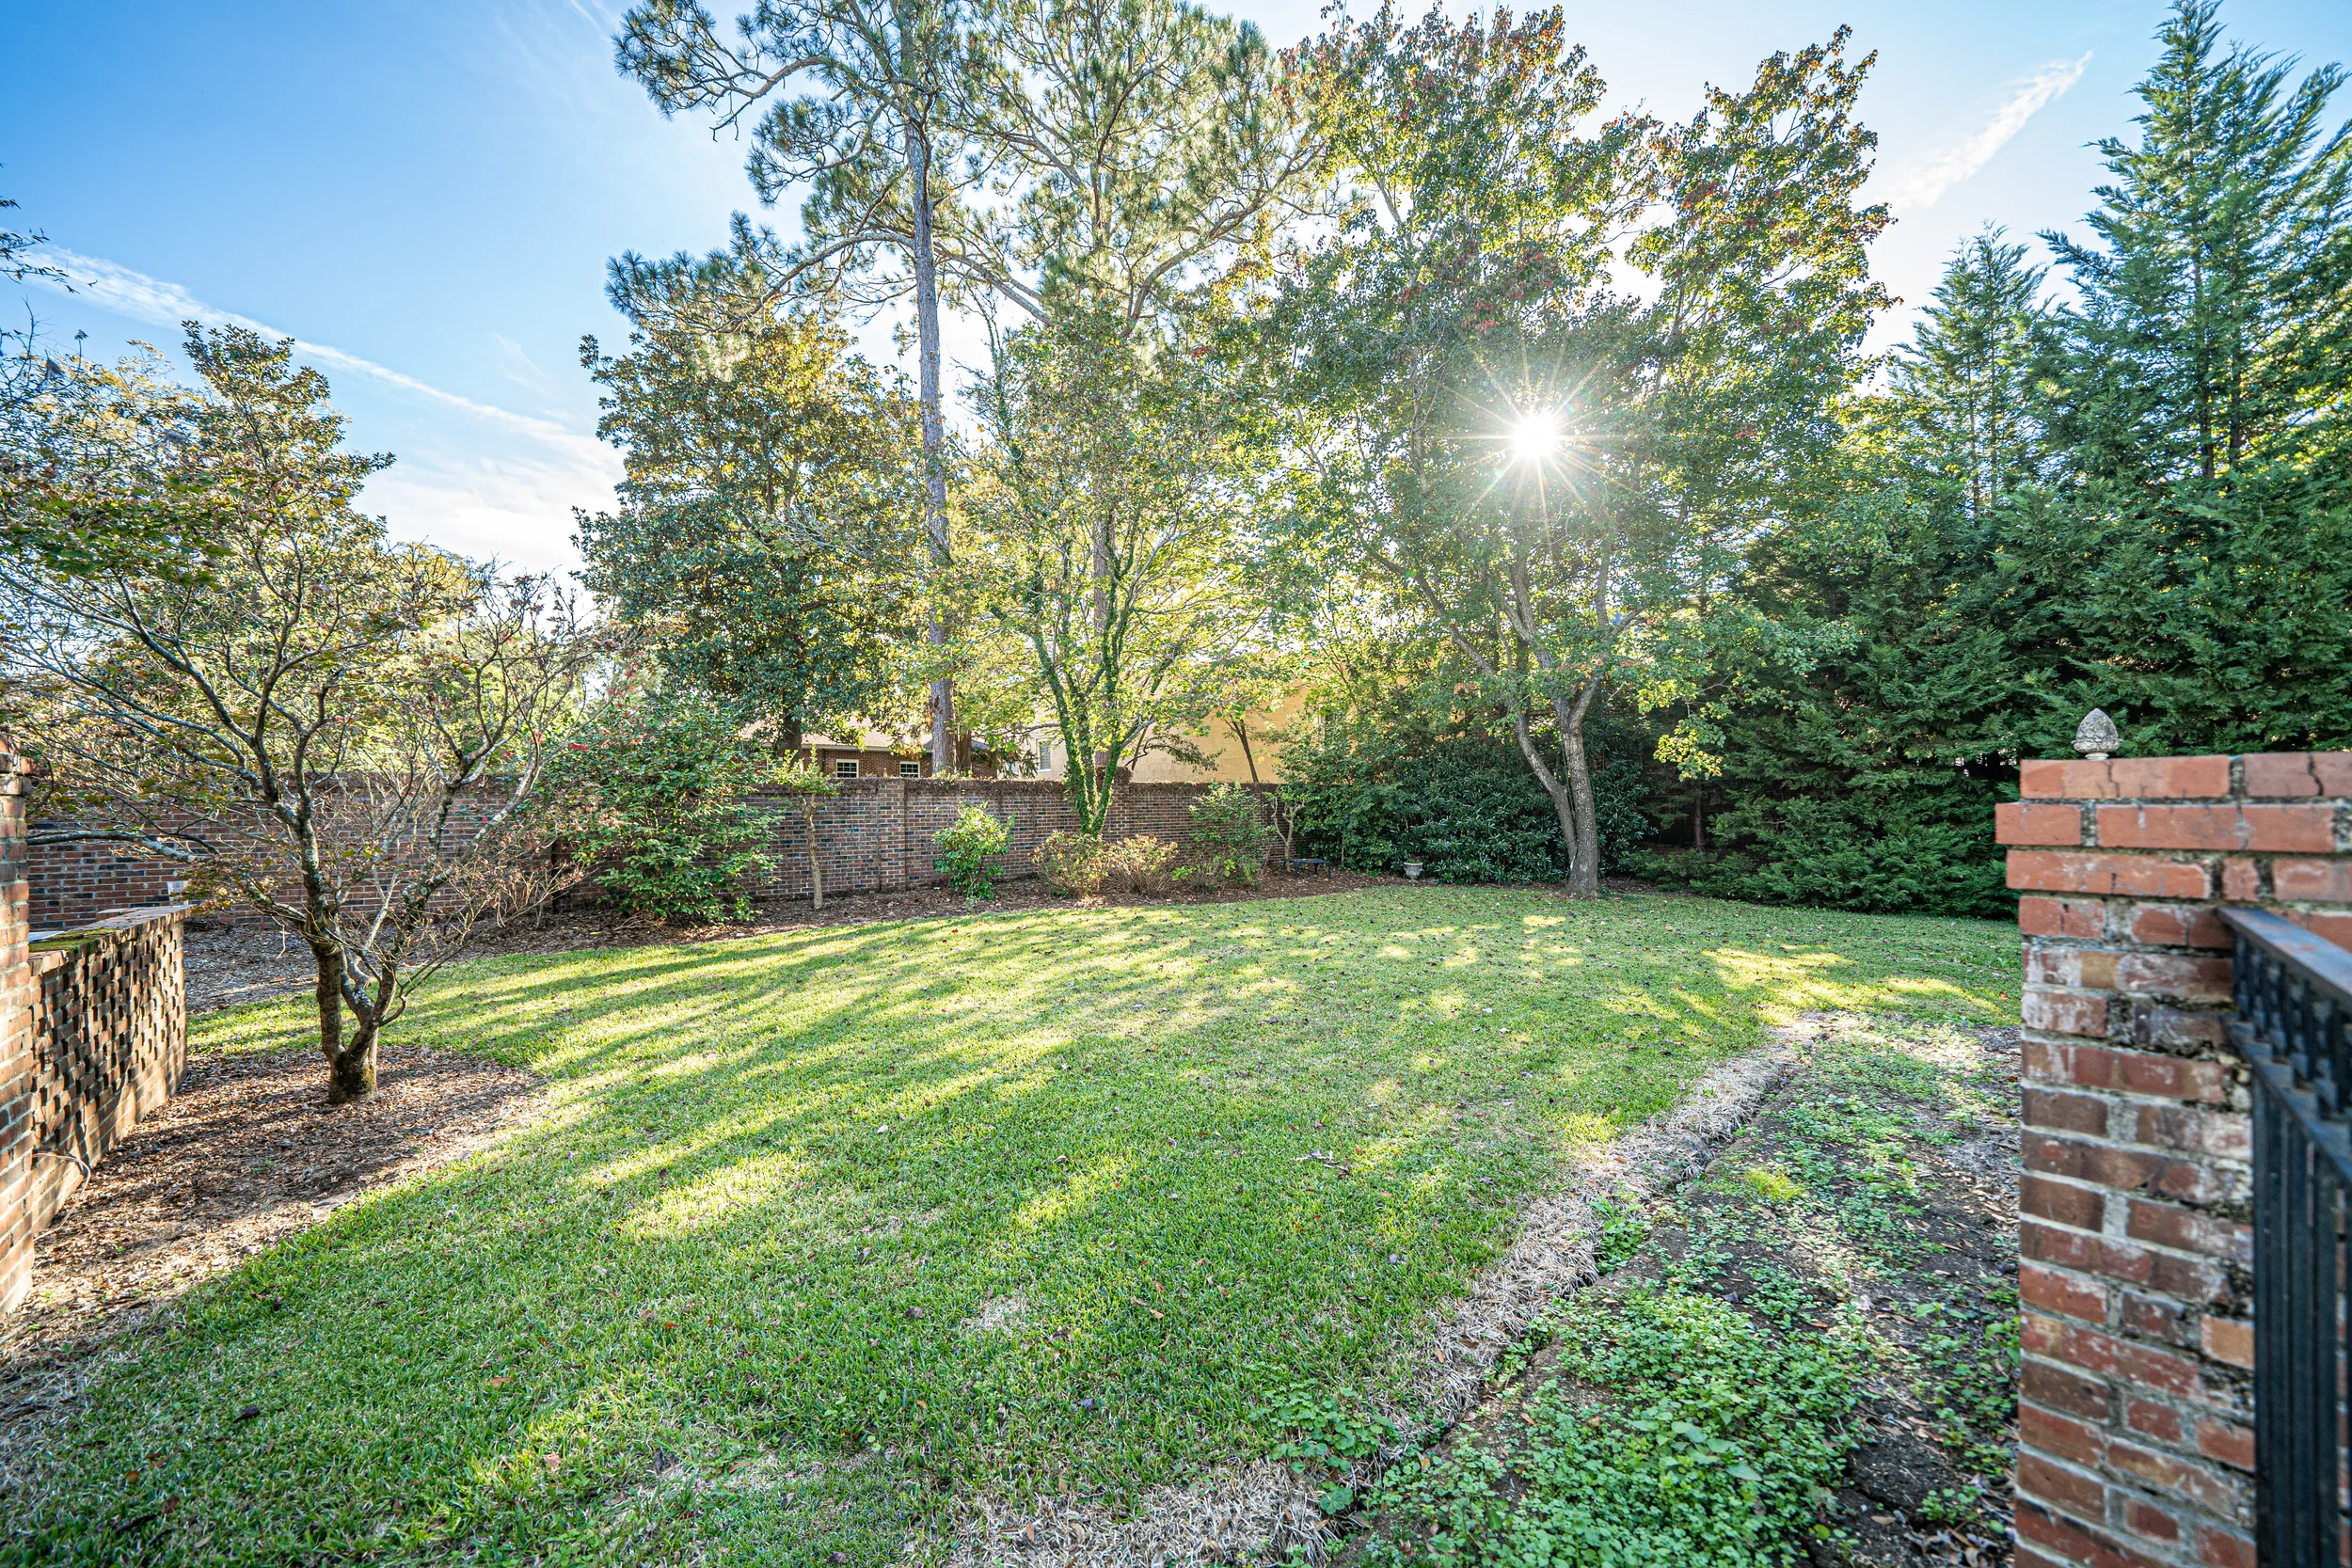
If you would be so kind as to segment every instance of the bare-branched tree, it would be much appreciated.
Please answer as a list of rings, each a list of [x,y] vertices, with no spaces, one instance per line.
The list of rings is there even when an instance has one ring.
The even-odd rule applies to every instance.
[[[291,362],[291,344],[191,326],[186,349],[205,387],[184,438],[154,449],[165,473],[143,494],[202,497],[202,564],[124,559],[69,576],[28,558],[0,557],[0,591],[19,635],[0,657],[28,701],[24,741],[40,769],[33,843],[108,842],[184,865],[197,896],[262,915],[303,942],[315,958],[320,1045],[328,1064],[330,1103],[372,1094],[381,1031],[400,1016],[417,982],[456,952],[478,922],[533,907],[559,882],[535,803],[548,745],[576,710],[593,647],[547,579],[511,578],[425,546],[397,544],[352,505],[360,483],[390,460],[340,451],[342,420],[326,406],[324,378]]]

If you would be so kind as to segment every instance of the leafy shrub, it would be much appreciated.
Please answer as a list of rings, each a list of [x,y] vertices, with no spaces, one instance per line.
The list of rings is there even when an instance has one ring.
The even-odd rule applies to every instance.
[[[1044,879],[1058,892],[1079,896],[1090,895],[1099,891],[1106,874],[1101,842],[1069,831],[1056,831],[1040,843],[1032,852],[1031,861]]]
[[[772,867],[770,821],[747,798],[774,772],[774,762],[757,743],[743,738],[733,717],[708,698],[691,692],[629,693],[598,708],[575,731],[549,771],[564,841],[608,899],[620,910],[667,925],[750,917],[749,884]]]
[[[1179,851],[1177,846],[1148,834],[1106,843],[1062,830],[1049,835],[1032,852],[1031,861],[1044,879],[1059,892],[1085,897],[1102,892],[1150,895],[1168,892],[1175,879]]]
[[[1275,828],[1262,817],[1256,791],[1237,784],[1220,784],[1191,805],[1188,846],[1194,868],[1210,879],[1253,885],[1263,874],[1267,849],[1279,837]]]
[[[1931,912],[2012,917],[2016,899],[2006,888],[2003,862],[1993,852],[1992,789],[1956,810],[1941,796],[1921,799],[1918,791],[1865,798],[1861,791],[1837,800],[1798,799],[1750,802],[1718,819],[1718,837],[1730,847],[1704,855],[1687,851],[1630,855],[1627,868],[1635,874],[1705,894],[1754,902],[1843,909],[1866,912]]]
[[[933,841],[939,851],[936,863],[950,887],[971,898],[990,897],[1001,870],[1000,862],[1010,844],[1011,827],[975,802],[964,802],[954,824],[935,834]]]
[[[1177,846],[1151,835],[1140,835],[1102,845],[1099,857],[1103,886],[1109,892],[1141,895],[1162,894],[1170,890],[1179,852]]]
[[[1565,874],[1567,854],[1552,802],[1524,765],[1497,753],[1483,756],[1463,747],[1435,757],[1406,759],[1389,768],[1343,770],[1300,780],[1296,787],[1300,842],[1359,870],[1394,870],[1410,859],[1423,862],[1431,878],[1451,883],[1555,880]],[[1650,829],[1637,806],[1643,787],[1641,765],[1627,756],[1595,769],[1595,793],[1604,865],[1615,865]]]

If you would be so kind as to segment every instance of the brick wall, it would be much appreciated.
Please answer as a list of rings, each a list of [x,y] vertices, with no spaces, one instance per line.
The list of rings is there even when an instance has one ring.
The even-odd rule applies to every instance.
[[[187,878],[187,867],[175,862],[138,857],[117,845],[91,843],[40,847],[30,852],[28,912],[33,928],[47,931],[70,929],[122,910],[165,905],[172,900],[172,886]]]
[[[2025,762],[2018,800],[1997,814],[2024,938],[2024,1168],[2020,1192],[2022,1375],[2016,1514],[2020,1564],[2252,1566],[2250,1118],[2247,1070],[2227,1039],[2232,965],[2219,904],[2265,906],[2337,942],[2352,945],[2352,752]]]
[[[898,889],[936,882],[934,834],[952,824],[965,801],[975,801],[1012,825],[1012,841],[1003,863],[1007,879],[1034,876],[1029,853],[1046,837],[1057,831],[1076,831],[1077,819],[1062,783],[1044,780],[880,780],[841,781],[841,795],[823,802],[818,816],[818,851],[828,895]],[[1185,784],[1132,784],[1119,787],[1105,835],[1114,839],[1148,834],[1182,843],[1189,828],[1191,805],[1214,786]],[[806,899],[809,890],[805,829],[798,808],[786,800],[768,802],[777,816],[771,848],[778,864],[754,894],[759,899]]]
[[[33,1241],[82,1182],[87,1171],[178,1087],[185,1071],[185,1003],[181,908],[128,911],[87,928],[18,949],[15,964],[23,1023],[8,1069],[8,1140],[0,1151],[0,1240],[9,1285],[0,1294],[0,1311],[15,1307],[27,1286]]]
[[[40,1148],[70,1153],[93,1165],[177,1088],[184,1075],[186,1015],[182,932],[184,910],[167,907],[126,912],[32,947],[28,963],[38,990],[33,1014],[33,1045],[37,1066],[34,1125]],[[83,1179],[82,1165],[63,1158],[40,1162],[35,1183],[35,1224],[45,1225]]]
[[[932,835],[953,822],[963,801],[976,800],[1014,824],[1014,841],[1003,865],[1009,879],[1033,875],[1028,854],[1047,834],[1077,827],[1066,790],[1058,781],[874,778],[838,781],[841,793],[820,804],[817,828],[828,895],[898,889],[935,881]],[[72,929],[129,909],[167,904],[188,868],[173,862],[138,858],[109,843],[42,846],[31,851],[28,865],[30,917],[34,929]],[[1147,833],[1181,843],[1188,829],[1190,805],[1213,785],[1191,784],[1132,784],[1119,787],[1107,832],[1114,839]],[[777,816],[771,848],[778,866],[753,892],[759,900],[804,899],[809,895],[805,832],[797,804],[779,796],[764,802]],[[220,912],[230,919],[252,918],[230,909]]]
[[[0,1312],[14,1309],[28,1289],[35,1226],[31,1219],[33,1122],[36,1078],[32,1042],[32,1007],[36,993],[28,962],[23,799],[24,765],[0,737]]]
[[[33,929],[45,932],[77,929],[127,910],[155,908],[179,901],[191,870],[187,864],[144,852],[134,846],[96,841],[32,846],[27,862],[29,916]],[[460,797],[451,815],[457,844],[469,843],[506,800],[501,791],[486,789]],[[212,826],[204,836],[230,844],[256,837],[249,817],[240,825]],[[421,813],[397,824],[390,840],[397,846],[421,843],[424,823]],[[373,842],[389,831],[363,795],[358,807],[368,841]],[[336,802],[331,792],[320,792],[324,838],[333,841]],[[278,891],[290,903],[301,903],[298,882],[289,876]],[[216,912],[231,921],[262,918],[236,907]],[[173,814],[165,820],[176,830],[197,825],[198,818]],[[260,835],[276,844],[274,832]],[[61,824],[35,823],[36,830]]]

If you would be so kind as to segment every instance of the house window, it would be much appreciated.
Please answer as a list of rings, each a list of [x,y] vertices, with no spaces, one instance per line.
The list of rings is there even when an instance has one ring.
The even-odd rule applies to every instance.
[[[836,777],[853,779],[859,777],[859,764],[856,758],[835,759],[834,770]]]
[[[1051,742],[1041,742],[1039,748],[1039,761],[1038,765],[1040,772],[1050,772],[1053,766],[1053,747]]]
[[[898,765],[898,774],[903,777],[919,777],[921,773],[921,766],[919,761],[902,761]]]

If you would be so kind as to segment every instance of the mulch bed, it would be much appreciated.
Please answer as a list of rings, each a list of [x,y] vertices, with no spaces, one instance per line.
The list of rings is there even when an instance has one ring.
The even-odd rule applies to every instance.
[[[46,1406],[40,1373],[148,1323],[193,1285],[326,1218],[335,1208],[404,1178],[462,1157],[531,1117],[539,1103],[535,1075],[469,1056],[392,1045],[382,1050],[376,1096],[337,1108],[325,1103],[326,1068],[315,1051],[303,1049],[195,1057],[180,1092],[102,1161],[37,1244],[31,1293],[0,1339],[0,1431]]]

